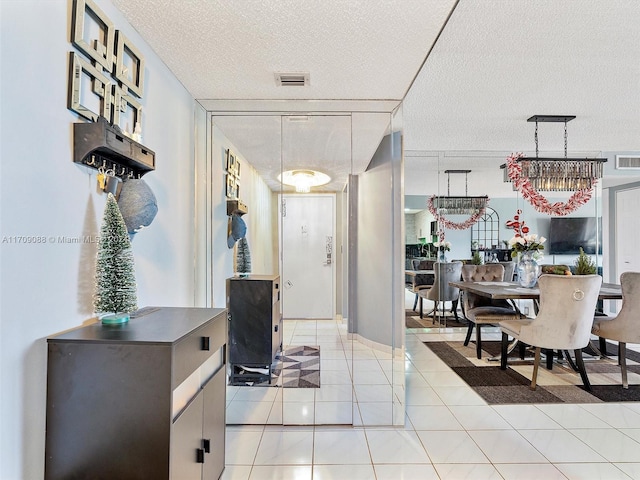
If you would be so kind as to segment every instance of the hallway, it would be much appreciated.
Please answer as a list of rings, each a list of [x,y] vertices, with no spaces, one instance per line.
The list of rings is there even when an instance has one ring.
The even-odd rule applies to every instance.
[[[303,480],[349,479],[353,480],[444,479],[607,479],[640,479],[640,404],[581,404],[509,405],[489,406],[422,343],[428,341],[463,340],[464,329],[414,329],[406,332],[406,421],[404,427],[282,426],[273,425],[227,426],[226,466],[222,480],[298,479]]]

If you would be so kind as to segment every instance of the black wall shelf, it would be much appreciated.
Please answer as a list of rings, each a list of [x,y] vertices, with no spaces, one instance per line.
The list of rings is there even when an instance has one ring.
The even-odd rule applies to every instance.
[[[150,171],[155,170],[155,153],[143,145],[123,134],[119,127],[110,125],[104,117],[100,117],[97,122],[90,122],[74,123],[74,152],[73,161],[97,169],[101,167],[108,169],[113,169],[116,176],[123,177],[131,175],[138,178]]]
[[[246,205],[239,200],[227,200],[227,215],[230,216],[235,214],[241,216],[248,213],[248,209]]]

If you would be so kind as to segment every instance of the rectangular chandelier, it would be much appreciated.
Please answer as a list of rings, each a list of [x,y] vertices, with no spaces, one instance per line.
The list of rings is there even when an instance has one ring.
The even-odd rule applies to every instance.
[[[486,208],[488,201],[488,196],[435,196],[433,199],[434,208],[442,215],[473,215]]]
[[[468,184],[468,174],[472,170],[454,170],[450,169],[443,172],[447,174],[447,196],[433,196],[433,205],[437,212],[442,215],[474,215],[486,208],[488,201],[488,196],[467,196]],[[450,196],[450,174],[465,174],[465,196]]]
[[[567,123],[577,117],[570,115],[534,115],[527,119],[528,122],[535,122],[535,157],[526,157],[521,155],[515,160],[521,169],[519,176],[528,180],[531,187],[538,191],[574,191],[591,189],[603,175],[603,163],[608,160],[604,158],[567,158]],[[564,158],[539,157],[538,122],[564,123]],[[511,182],[508,165],[502,164],[504,182]]]
[[[539,191],[574,191],[592,188],[595,182],[603,177],[603,163],[608,160],[603,158],[583,159],[572,158],[522,157],[516,160],[522,168],[521,175],[529,180],[532,187]],[[503,178],[505,182],[511,182],[505,163],[501,167],[503,171]]]

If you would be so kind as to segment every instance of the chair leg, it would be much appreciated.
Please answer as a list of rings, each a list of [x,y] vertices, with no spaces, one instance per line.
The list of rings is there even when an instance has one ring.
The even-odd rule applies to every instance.
[[[423,297],[418,295],[417,293],[417,296],[419,296],[419,315],[422,320],[423,317]]]
[[[501,352],[501,364],[500,366],[501,370],[506,370],[507,366],[508,344],[508,334],[504,332],[502,333]]]
[[[415,296],[415,298],[413,306],[413,310],[415,313],[417,305],[419,297],[418,293],[416,293]]]
[[[602,337],[599,337],[599,349],[602,357],[603,356],[607,356],[607,352],[606,339]]]
[[[587,374],[582,356],[582,349],[574,349],[575,357],[575,361],[580,373],[584,386],[587,391],[591,391],[591,386]]]
[[[518,342],[519,354],[521,360],[524,360],[526,351],[526,344],[522,342]]]
[[[454,299],[453,301],[452,299],[452,312],[457,322],[459,320],[458,317],[457,309],[458,305],[458,299]]]
[[[619,362],[621,367],[622,377],[622,385],[624,389],[628,389],[627,367],[626,364],[626,344],[623,342],[619,342]]]
[[[539,347],[535,347],[534,365],[531,384],[530,386],[531,390],[536,390],[537,377],[540,360],[541,354],[541,348]]]
[[[546,359],[546,367],[548,370],[552,370],[553,364],[554,350],[550,349],[545,349]]]
[[[468,321],[468,327],[465,340],[464,342],[464,346],[468,346],[471,336],[475,323],[469,320]]]
[[[481,334],[481,325],[477,324],[479,325],[476,325],[476,349],[477,359],[481,359],[482,355]]]
[[[565,351],[565,355],[567,362],[572,370],[579,372],[579,369],[570,356],[568,351]]]

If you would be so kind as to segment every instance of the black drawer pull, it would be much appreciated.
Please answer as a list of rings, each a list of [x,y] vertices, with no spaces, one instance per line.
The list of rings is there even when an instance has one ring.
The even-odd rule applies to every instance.
[[[199,463],[204,463],[204,453],[205,453],[203,449],[197,449],[196,451],[197,453],[196,458],[196,462]]]
[[[210,337],[206,336],[202,337],[201,338],[201,350],[204,350],[209,351],[210,349]]]
[[[203,449],[205,453],[210,453],[211,449],[210,448],[210,439],[203,439],[202,441]]]

